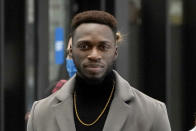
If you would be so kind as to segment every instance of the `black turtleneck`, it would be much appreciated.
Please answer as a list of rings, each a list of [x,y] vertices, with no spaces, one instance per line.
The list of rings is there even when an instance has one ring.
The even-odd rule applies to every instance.
[[[111,73],[109,73],[101,83],[95,85],[91,84],[89,84],[82,78],[78,76],[76,76],[76,81],[75,88],[76,96],[77,110],[79,114],[80,119],[84,122],[87,123],[92,123],[100,114],[107,102],[113,87],[115,83],[114,80],[114,75],[112,71]],[[111,99],[109,104],[104,113],[101,117],[94,125],[90,126],[86,126],[81,124],[77,119],[74,107],[73,106],[74,114],[74,118],[76,129],[76,131],[102,131],[106,120],[109,109],[112,99]]]

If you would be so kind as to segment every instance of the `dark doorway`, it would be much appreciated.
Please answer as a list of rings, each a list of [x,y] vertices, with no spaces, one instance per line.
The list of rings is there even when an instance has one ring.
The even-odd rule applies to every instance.
[[[4,70],[4,103],[4,119],[5,129],[3,129],[7,131],[16,130],[24,130],[25,126],[24,117],[24,10],[25,4],[24,0],[16,1],[12,1],[6,0],[4,4],[4,56],[3,60]]]

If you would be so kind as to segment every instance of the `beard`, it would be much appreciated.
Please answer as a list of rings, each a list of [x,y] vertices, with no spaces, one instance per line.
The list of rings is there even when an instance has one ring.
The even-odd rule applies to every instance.
[[[100,77],[89,77],[84,73],[82,72],[80,68],[77,67],[77,71],[78,69],[77,74],[77,75],[85,80],[85,82],[89,84],[90,85],[95,85],[99,84],[103,82],[107,75],[111,73],[114,68],[115,70],[115,62],[116,61],[112,62],[112,64],[108,66],[104,74]]]

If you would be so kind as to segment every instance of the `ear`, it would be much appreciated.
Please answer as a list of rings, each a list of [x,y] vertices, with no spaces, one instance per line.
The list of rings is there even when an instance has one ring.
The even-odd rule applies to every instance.
[[[69,56],[72,58],[72,46],[70,46]]]
[[[68,51],[71,47],[72,45],[72,37],[70,37],[68,41],[67,48]]]
[[[115,60],[116,60],[118,56],[118,47],[116,45],[114,54]]]
[[[68,58],[72,58],[72,38],[71,36],[68,42],[67,50],[68,52],[67,56]]]

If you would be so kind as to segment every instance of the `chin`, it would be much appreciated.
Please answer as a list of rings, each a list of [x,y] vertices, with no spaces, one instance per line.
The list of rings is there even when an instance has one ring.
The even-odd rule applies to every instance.
[[[104,79],[104,76],[86,76],[85,78],[88,83],[93,84],[97,84],[101,83]]]
[[[89,80],[96,81],[100,81],[104,79],[104,77],[102,76],[92,76],[88,77],[85,77]]]

